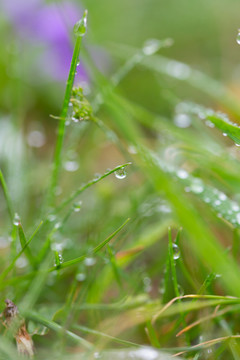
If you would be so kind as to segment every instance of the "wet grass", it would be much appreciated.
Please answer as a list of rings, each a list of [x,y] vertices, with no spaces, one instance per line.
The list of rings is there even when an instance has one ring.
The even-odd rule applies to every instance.
[[[86,24],[84,18],[75,29],[76,42],[61,114],[52,118],[58,130],[55,149],[49,143],[45,150],[48,158],[54,153],[52,162],[46,160],[44,153],[37,153],[36,149],[27,147],[26,135],[21,133],[21,127],[11,129],[3,126],[2,130],[18,139],[21,149],[13,159],[10,150],[0,172],[1,194],[1,270],[0,281],[2,310],[6,298],[12,299],[26,319],[36,347],[36,359],[55,358],[97,358],[101,356],[118,358],[138,358],[138,350],[142,350],[141,358],[159,358],[156,349],[173,355],[177,354],[183,359],[240,359],[238,327],[240,302],[239,236],[240,220],[240,200],[239,196],[240,164],[239,159],[240,129],[238,124],[240,108],[237,98],[222,84],[185,64],[163,56],[159,53],[173,44],[170,40],[150,40],[137,50],[129,46],[109,45],[109,51],[123,61],[112,76],[104,76],[94,64],[85,45],[81,54],[93,79],[91,91],[86,97],[86,88],[73,87],[82,38]],[[173,82],[209,97],[212,106],[196,103],[193,98],[181,99],[175,92],[173,85],[163,97],[161,92],[154,94],[172,110],[170,114],[160,114],[129,98],[121,90],[121,84],[137,68],[157,76],[160,83]],[[14,343],[4,337],[3,325],[0,340],[0,354],[5,360],[18,358]],[[113,353],[101,355],[101,351],[112,349]]]

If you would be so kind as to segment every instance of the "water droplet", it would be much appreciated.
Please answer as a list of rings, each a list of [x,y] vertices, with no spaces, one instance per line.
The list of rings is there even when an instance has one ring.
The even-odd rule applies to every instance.
[[[125,168],[122,168],[114,172],[116,178],[118,179],[122,179],[126,178],[126,174],[127,176]]]
[[[240,226],[240,213],[238,213],[236,214],[237,222]]]
[[[131,145],[128,147],[128,151],[129,153],[134,155],[137,154],[137,150],[135,146]]]
[[[73,208],[74,212],[79,212],[81,208],[82,204],[82,201],[78,201],[80,202],[74,203]]]
[[[232,210],[236,212],[239,211],[239,207],[238,204],[234,203],[232,205]]]
[[[29,146],[33,147],[38,148],[42,147],[45,143],[45,134],[44,136],[43,132],[36,130],[32,130],[34,131],[29,132],[27,136],[27,142]]]
[[[238,32],[236,40],[239,45],[240,45],[240,29],[238,29]]]
[[[220,200],[216,200],[214,203],[214,205],[218,206],[221,205],[221,201]]]
[[[191,188],[187,186],[187,187],[184,188],[185,192],[187,192],[187,193],[191,191]]]
[[[16,261],[16,265],[18,268],[22,268],[26,267],[28,263],[26,258],[24,256],[20,256]]]
[[[78,61],[76,65],[78,67],[80,65],[80,61]]]
[[[56,252],[55,255],[55,262],[54,266],[57,267],[59,267],[64,261],[61,253]]]
[[[59,222],[57,223],[56,223],[54,227],[55,229],[59,229],[61,227],[61,223]]]
[[[240,144],[236,143],[234,144],[238,147],[240,147]]]
[[[145,42],[142,50],[144,54],[148,56],[151,55],[152,55],[158,51],[161,45],[161,42],[159,40],[155,39],[150,39]]]
[[[79,166],[78,162],[74,161],[66,161],[64,164],[64,168],[65,170],[70,172],[74,172],[78,170]]]
[[[199,194],[203,192],[204,188],[201,182],[196,180],[197,181],[194,181],[191,185],[191,191],[196,194]]]
[[[151,279],[150,277],[146,276],[143,278],[144,287],[144,291],[148,293],[152,290]]]
[[[220,193],[219,196],[219,198],[221,201],[225,201],[227,198],[226,194],[222,193]]]
[[[187,79],[190,75],[191,74],[191,70],[189,66],[185,64],[172,60],[173,61],[169,61],[166,67],[166,73],[178,79],[183,80]]]
[[[74,34],[77,36],[83,37],[85,35],[87,28],[87,10],[85,10],[82,18],[75,24],[74,29]]]
[[[48,221],[52,222],[56,220],[56,215],[52,214],[51,213],[48,217]]]
[[[183,296],[184,295],[184,291],[183,287],[179,284],[177,285],[178,291],[180,296]]]
[[[182,113],[178,114],[176,114],[174,118],[174,123],[177,127],[182,128],[186,128],[190,126],[192,121],[191,120],[190,116],[186,114]]]
[[[225,137],[227,136],[227,133],[225,133],[221,134]]]
[[[174,260],[176,260],[180,258],[180,252],[179,248],[177,244],[173,243],[172,247],[173,249],[173,256]]]
[[[63,249],[63,244],[61,243],[55,242],[51,244],[51,249],[54,251],[61,252]]]
[[[18,214],[16,213],[15,212],[13,223],[15,226],[19,226],[20,224],[20,218]]]
[[[214,123],[209,120],[206,120],[205,123],[208,127],[213,128],[215,127]]]
[[[85,257],[84,264],[87,266],[91,266],[95,265],[96,261],[96,259],[92,257],[87,257],[86,259]]]
[[[188,172],[183,169],[179,169],[177,172],[177,176],[181,179],[184,179],[188,178],[189,175]]]
[[[76,280],[80,282],[82,282],[86,279],[86,275],[83,273],[80,273],[76,274]]]
[[[72,102],[69,102],[68,106],[70,107],[74,107],[73,106]]]
[[[210,199],[211,198],[207,197],[205,199],[204,197],[204,201],[207,203],[210,203]]]

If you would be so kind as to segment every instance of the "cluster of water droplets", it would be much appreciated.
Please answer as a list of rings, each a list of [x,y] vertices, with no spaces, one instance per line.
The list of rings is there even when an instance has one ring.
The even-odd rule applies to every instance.
[[[235,226],[240,227],[240,207],[236,202],[229,199],[227,195],[223,192],[206,184],[199,178],[194,177],[188,173],[185,169],[179,169],[174,171],[177,178],[183,183],[185,187],[185,191],[191,193],[198,195],[198,197],[211,207],[217,214],[220,219],[222,217]]]

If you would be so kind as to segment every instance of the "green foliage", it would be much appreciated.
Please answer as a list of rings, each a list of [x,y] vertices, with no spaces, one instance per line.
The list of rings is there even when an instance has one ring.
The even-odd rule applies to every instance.
[[[105,45],[115,62],[106,70],[101,72],[91,49],[91,40],[98,39],[98,16],[111,41],[112,33],[104,19],[114,25],[107,15],[121,5],[103,0],[108,4],[100,14],[101,2],[93,1],[95,8],[89,3],[91,21],[85,44],[81,44],[87,25],[87,11],[74,28],[74,48],[60,116],[52,116],[50,124],[46,122],[44,113],[56,113],[55,98],[60,109],[59,89],[45,89],[46,94],[39,91],[37,84],[33,97],[16,101],[16,93],[9,94],[13,105],[7,111],[7,115],[14,114],[13,120],[6,121],[1,112],[0,157],[0,182],[2,190],[0,200],[1,309],[4,310],[4,300],[9,297],[17,304],[20,312],[30,323],[36,348],[36,359],[115,358],[168,359],[171,353],[185,359],[240,359],[240,351],[238,329],[240,304],[239,261],[240,198],[239,193],[240,171],[239,155],[240,133],[238,122],[240,115],[239,101],[226,82],[215,74],[205,75],[200,59],[197,67],[190,59],[175,60],[181,52],[171,39],[141,39],[141,34],[135,44],[131,33],[128,40],[123,35],[130,25],[125,19],[125,27],[114,42],[106,41]],[[37,146],[31,143],[27,129],[33,119],[38,119],[48,132],[45,145]],[[12,343],[5,337],[3,326],[0,341],[0,358],[16,359],[18,355]],[[80,54],[88,71],[90,84],[74,84]],[[203,14],[209,15],[209,3],[201,0]],[[217,49],[214,58],[208,53],[209,61],[215,70]],[[22,87],[28,87],[26,79],[19,78]],[[136,8],[130,14],[136,22]],[[174,29],[166,29],[177,39]],[[21,115],[14,106],[21,106]],[[212,41],[216,41],[216,34],[212,34]],[[211,20],[207,27],[213,30]],[[185,0],[182,7],[189,8]]]

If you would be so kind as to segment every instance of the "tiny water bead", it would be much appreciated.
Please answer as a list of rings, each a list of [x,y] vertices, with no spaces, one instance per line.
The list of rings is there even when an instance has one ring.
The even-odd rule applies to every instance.
[[[176,260],[180,258],[180,250],[177,244],[173,243],[172,247],[173,249],[173,256],[174,260]]]
[[[87,10],[85,10],[82,18],[75,24],[74,29],[74,34],[78,37],[83,37],[85,35],[87,28]]]
[[[237,36],[236,41],[240,46],[240,29],[238,29],[238,33]]]
[[[74,203],[73,208],[74,212],[79,212],[81,210],[82,202],[83,201],[79,201],[79,202]]]
[[[16,213],[15,212],[13,223],[15,226],[19,226],[20,224],[20,218],[18,214]]]
[[[127,174],[125,168],[120,168],[122,169],[119,169],[114,173],[116,178],[118,179],[122,179],[126,178]]]
[[[158,51],[160,47],[161,43],[159,40],[155,39],[150,39],[145,42],[142,50],[144,54],[145,55],[150,56],[148,55],[152,55]]]

